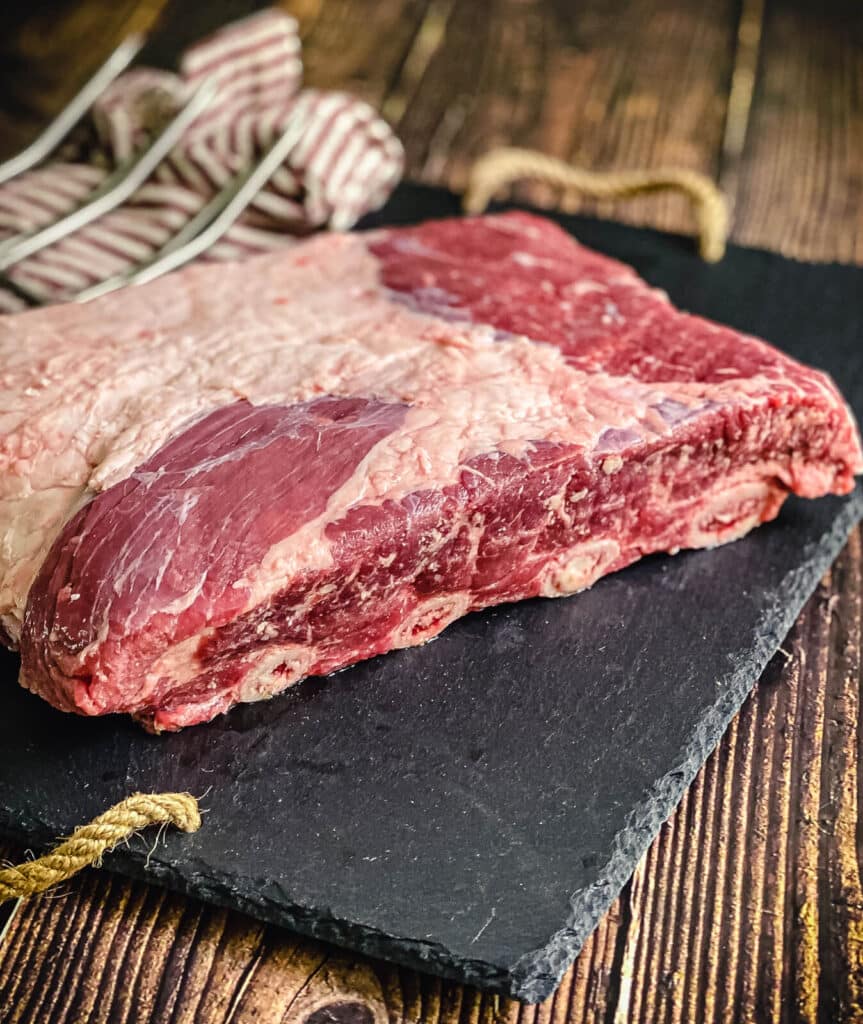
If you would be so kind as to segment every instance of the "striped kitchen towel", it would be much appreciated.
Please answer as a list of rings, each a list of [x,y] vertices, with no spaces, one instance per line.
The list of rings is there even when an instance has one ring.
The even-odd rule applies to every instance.
[[[0,239],[44,225],[82,201],[116,164],[131,155],[179,108],[188,92],[208,76],[218,84],[217,97],[189,129],[178,146],[128,204],[8,270],[7,277],[47,301],[60,301],[151,256],[217,191],[273,141],[290,118],[299,117],[303,126],[301,141],[235,226],[207,254],[207,259],[238,259],[283,245],[320,227],[346,230],[363,214],[382,205],[403,173],[403,149],[390,128],[369,105],[347,94],[302,88],[301,51],[296,21],[280,11],[268,10],[223,28],[185,52],[177,74],[145,68],[133,69],[116,80],[93,108],[96,144],[19,177],[0,187]],[[0,312],[18,311],[24,303],[10,291],[0,287]]]

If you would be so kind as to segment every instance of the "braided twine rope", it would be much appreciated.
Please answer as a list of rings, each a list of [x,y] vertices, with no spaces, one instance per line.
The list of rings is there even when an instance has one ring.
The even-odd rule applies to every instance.
[[[572,166],[561,160],[532,150],[504,147],[492,150],[473,163],[463,201],[464,212],[475,214],[483,212],[496,192],[505,186],[524,178],[538,180],[594,198],[605,199],[627,198],[655,191],[676,190],[686,195],[691,202],[698,229],[700,254],[707,262],[718,262],[724,254],[729,227],[728,207],[724,196],[711,179],[696,171],[677,168],[606,172],[593,172]]]
[[[0,870],[0,903],[36,894],[70,878],[84,868],[99,863],[103,855],[144,828],[156,824],[170,824],[185,832],[195,832],[200,828],[201,820],[197,799],[187,793],[143,794],[137,793],[125,799],[97,817],[91,822],[76,829],[72,835],[42,857]]]

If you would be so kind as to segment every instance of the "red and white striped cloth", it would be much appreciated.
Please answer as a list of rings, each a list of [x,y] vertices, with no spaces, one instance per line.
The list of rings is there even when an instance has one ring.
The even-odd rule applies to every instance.
[[[277,10],[269,10],[221,29],[183,54],[179,75],[147,68],[131,70],[116,80],[100,99],[92,112],[100,145],[94,159],[51,163],[0,186],[0,239],[44,225],[84,200],[115,164],[131,155],[178,109],[191,89],[210,76],[218,82],[218,95],[186,133],[182,141],[129,203],[10,269],[6,276],[46,301],[58,301],[148,258],[183,226],[211,196],[275,140],[289,118],[300,117],[304,126],[300,142],[236,225],[206,254],[208,259],[237,259],[289,243],[294,237],[324,226],[342,230],[385,201],[403,173],[403,149],[390,128],[369,105],[347,94],[301,88],[302,66],[296,21]],[[0,288],[0,312],[18,311],[24,303],[10,291]]]

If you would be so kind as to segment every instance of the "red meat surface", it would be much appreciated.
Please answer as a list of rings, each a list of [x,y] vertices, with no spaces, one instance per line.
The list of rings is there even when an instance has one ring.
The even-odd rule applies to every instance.
[[[626,267],[588,250],[541,217],[510,214],[312,240],[292,250],[241,264],[200,267],[81,307],[59,307],[0,320],[0,354],[6,357],[0,477],[0,613],[9,642],[21,646],[23,684],[63,709],[86,714],[129,712],[157,731],[205,721],[236,703],[268,697],[307,675],[327,673],[368,657],[430,639],[463,613],[505,601],[571,594],[646,554],[723,543],[774,517],[791,491],[807,497],[848,492],[863,465],[856,425],[831,380],[761,341],[679,311]]]

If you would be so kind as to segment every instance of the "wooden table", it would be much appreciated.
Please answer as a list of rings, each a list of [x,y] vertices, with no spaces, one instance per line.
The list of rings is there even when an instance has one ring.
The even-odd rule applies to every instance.
[[[863,801],[861,693],[863,542],[857,532],[802,614],[787,642],[552,999],[539,1007],[525,1007],[324,946],[221,910],[93,870],[25,907],[0,953],[0,1021],[45,1024],[150,1022],[359,1024],[521,1022],[730,1021],[863,1021]],[[805,259],[863,261],[863,9],[857,0],[579,0],[287,0],[302,27],[308,83],[352,90],[382,108],[405,142],[411,178],[462,188],[471,159],[501,142],[533,146],[593,169],[687,165],[718,178],[734,205],[733,239]],[[26,6],[8,2],[0,14],[0,140],[13,151],[132,25],[146,26],[163,10],[187,23],[193,5],[177,0],[34,0]],[[566,203],[608,216],[673,230],[691,230],[688,210],[681,198],[657,196],[617,205],[581,203],[545,187],[522,187],[517,195],[538,203]],[[249,5],[224,0],[214,6],[227,11]]]

